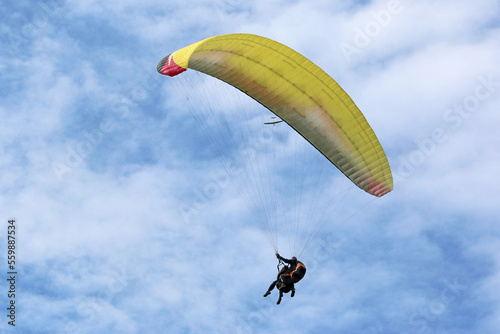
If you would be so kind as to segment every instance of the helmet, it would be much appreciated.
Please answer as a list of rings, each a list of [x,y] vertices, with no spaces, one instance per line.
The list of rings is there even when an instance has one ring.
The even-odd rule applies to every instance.
[[[297,259],[294,255],[291,259],[295,261],[297,261]]]

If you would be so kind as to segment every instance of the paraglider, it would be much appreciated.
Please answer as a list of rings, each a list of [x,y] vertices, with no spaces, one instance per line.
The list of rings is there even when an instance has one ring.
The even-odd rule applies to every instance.
[[[169,76],[177,76],[189,68],[218,79],[236,88],[264,106],[279,119],[275,122],[261,122],[262,126],[273,125],[272,130],[285,123],[311,145],[358,187],[373,196],[380,197],[393,190],[393,179],[387,158],[374,132],[359,109],[339,84],[320,68],[302,55],[281,43],[259,36],[248,34],[228,34],[208,38],[178,50],[163,58],[156,67],[159,73]],[[289,260],[280,257],[272,233],[279,233],[283,224],[287,229],[288,207],[278,193],[288,193],[287,184],[283,184],[278,173],[280,159],[269,167],[269,172],[260,174],[259,160],[253,155],[248,159],[249,171],[246,175],[254,177],[254,184],[241,183],[242,198],[253,200],[254,193],[261,193],[248,206],[258,207],[256,218],[272,245],[279,260],[291,264],[294,270],[284,269],[270,288],[266,295],[276,286],[280,291],[280,300],[283,292],[295,292],[293,285],[305,275],[305,266],[295,259]],[[301,168],[304,175],[315,175],[313,163]],[[231,138],[222,149],[223,154],[230,155],[233,148]],[[299,204],[299,213],[295,219],[297,224],[304,220]],[[275,213],[279,201],[284,208],[281,215]],[[237,125],[252,124],[251,117],[246,118]],[[239,162],[239,156],[234,156],[232,165],[246,165]],[[277,190],[263,188],[268,184],[276,184]],[[313,229],[306,241],[305,247],[317,229]],[[222,132],[218,130],[206,130],[208,137],[213,132]],[[262,181],[263,175],[269,175],[270,181]],[[193,116],[197,117],[198,109],[194,108]],[[304,181],[298,188],[304,188]],[[252,135],[255,131],[246,131]],[[268,145],[272,150],[274,145]]]
[[[266,122],[263,124],[270,125],[275,125],[282,122],[284,121],[280,120],[275,121],[274,119],[276,119],[276,117],[272,117],[273,121]]]
[[[291,291],[291,297],[293,298],[295,294],[295,288],[294,284],[299,282],[304,276],[306,272],[306,267],[302,262],[298,261],[295,256],[290,259],[286,259],[282,257],[277,252],[276,256],[281,263],[283,262],[287,264],[279,271],[277,278],[270,286],[264,295],[266,297],[271,294],[271,291],[276,287],[279,291],[279,298],[277,302],[278,306],[280,304],[283,296],[283,293],[287,293]]]

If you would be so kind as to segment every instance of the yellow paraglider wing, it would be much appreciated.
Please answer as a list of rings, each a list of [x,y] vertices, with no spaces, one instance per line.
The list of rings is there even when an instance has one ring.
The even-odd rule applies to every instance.
[[[323,70],[303,56],[285,45],[263,37],[247,34],[230,34],[212,37],[183,48],[164,58],[158,65],[158,71],[163,74],[173,76],[182,72],[189,68],[202,72],[231,84],[262,104],[297,131],[360,188],[373,195],[380,197],[393,189],[393,182],[390,167],[385,154],[374,132],[359,109],[339,85]]]

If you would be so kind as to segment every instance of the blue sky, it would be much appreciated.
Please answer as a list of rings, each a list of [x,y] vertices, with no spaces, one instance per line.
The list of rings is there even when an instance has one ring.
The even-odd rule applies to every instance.
[[[51,0],[42,5],[24,1],[1,5],[0,42],[0,200],[2,277],[6,276],[6,243],[7,219],[17,219],[18,278],[16,330],[21,333],[496,333],[500,327],[500,243],[498,177],[499,160],[500,41],[499,0],[464,1],[259,1],[226,0],[212,1],[87,1]],[[200,127],[189,111],[186,96],[208,98],[196,89],[175,90],[171,79],[157,74],[155,64],[167,54],[209,36],[233,32],[251,33],[274,39],[304,54],[338,81],[364,113],[386,151],[395,179],[394,191],[376,201],[354,187],[334,209],[301,258],[309,269],[293,300],[287,295],[278,307],[276,290],[267,298],[261,297],[277,273],[273,250],[242,199],[235,180],[227,180]],[[1,332],[14,331],[6,322],[7,286],[2,278],[0,301],[3,310]],[[223,111],[237,95],[233,91],[217,105]],[[259,167],[270,155],[263,149],[255,160]],[[279,243],[283,256],[292,256],[285,243]],[[289,175],[283,174],[283,182],[291,182]]]

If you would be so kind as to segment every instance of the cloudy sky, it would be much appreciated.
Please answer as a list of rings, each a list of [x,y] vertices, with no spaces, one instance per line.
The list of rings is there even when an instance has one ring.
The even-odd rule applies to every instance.
[[[500,248],[499,205],[500,117],[497,112],[500,101],[500,1],[380,0],[370,1],[282,0],[106,1],[49,0],[44,2],[18,1],[1,5],[0,42],[0,250],[2,265],[0,332],[14,331],[8,323],[7,220],[16,219],[16,329],[18,333],[325,333],[496,333],[500,327]],[[288,294],[278,307],[276,290],[267,298],[261,297],[276,275],[275,253],[238,192],[238,181],[227,179],[204,134],[205,126],[192,117],[192,102],[204,93],[156,73],[156,63],[169,53],[210,36],[237,32],[261,35],[288,45],[312,60],[338,81],[362,110],[386,151],[395,181],[394,191],[375,201],[358,188],[349,188],[345,200],[328,212],[325,222],[301,258],[309,269],[292,300]],[[220,98],[220,110],[234,97],[230,93]],[[279,249],[283,256],[294,256],[284,243]],[[262,150],[255,161],[264,161],[269,155]]]

